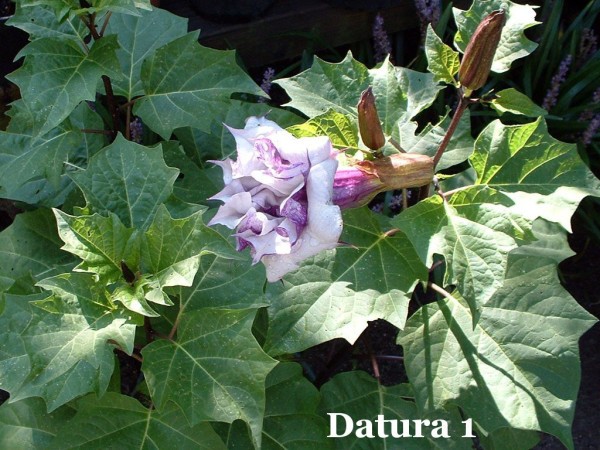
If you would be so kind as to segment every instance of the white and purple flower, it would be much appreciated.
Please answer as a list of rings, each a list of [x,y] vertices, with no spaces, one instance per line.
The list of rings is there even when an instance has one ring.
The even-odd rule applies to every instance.
[[[222,168],[225,188],[211,198],[225,202],[208,225],[221,224],[236,230],[237,249],[241,251],[249,246],[254,262],[262,261],[266,267],[268,281],[275,281],[297,268],[302,261],[322,251],[336,247],[342,230],[342,219],[340,207],[332,204],[333,184],[338,163],[329,139],[325,137],[296,138],[274,122],[262,117],[249,117],[244,129],[227,128],[233,135],[237,145],[237,160],[214,161]]]
[[[433,160],[425,155],[403,153],[367,161],[351,161],[333,149],[328,137],[295,137],[274,122],[262,117],[249,117],[244,129],[228,128],[235,138],[237,149],[237,160],[212,161],[222,168],[225,188],[211,198],[224,202],[208,225],[222,224],[235,231],[238,252],[249,247],[254,263],[262,261],[266,268],[267,279],[272,282],[281,279],[285,274],[298,268],[301,262],[324,250],[336,247],[343,228],[341,208],[354,208],[367,204],[378,192],[420,186],[430,183],[433,176]],[[344,164],[338,169],[339,160]]]

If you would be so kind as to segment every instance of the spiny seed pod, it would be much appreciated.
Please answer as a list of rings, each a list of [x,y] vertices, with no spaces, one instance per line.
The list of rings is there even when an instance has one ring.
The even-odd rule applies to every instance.
[[[483,19],[471,37],[464,53],[459,71],[459,80],[466,89],[465,95],[469,96],[471,92],[482,87],[487,80],[492,66],[494,55],[498,46],[506,17],[504,10],[499,10],[491,13]]]
[[[385,140],[375,103],[375,99],[371,87],[362,92],[357,108],[358,108],[358,120],[360,135],[365,145],[372,150],[378,150],[385,144]]]

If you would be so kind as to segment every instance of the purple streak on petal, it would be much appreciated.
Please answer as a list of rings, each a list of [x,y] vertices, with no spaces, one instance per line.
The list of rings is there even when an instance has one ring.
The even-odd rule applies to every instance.
[[[301,191],[286,201],[280,212],[281,216],[288,218],[295,224],[297,233],[300,235],[307,223],[308,215],[308,203],[306,199],[305,191]]]

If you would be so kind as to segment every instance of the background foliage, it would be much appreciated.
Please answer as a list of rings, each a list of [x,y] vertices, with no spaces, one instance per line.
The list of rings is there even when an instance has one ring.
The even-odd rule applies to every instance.
[[[197,33],[187,33],[186,21],[141,1],[43,2],[20,0],[11,23],[29,32],[31,41],[22,51],[24,65],[9,77],[21,89],[22,99],[11,104],[9,128],[0,134],[0,197],[16,201],[25,209],[0,236],[0,387],[11,395],[0,408],[0,444],[8,448],[105,448],[118,441],[125,447],[241,448],[346,448],[359,442],[354,434],[339,440],[328,439],[327,412],[340,412],[371,420],[383,412],[388,419],[448,419],[453,437],[442,446],[470,449],[471,441],[459,438],[462,419],[471,418],[482,443],[489,448],[530,448],[539,431],[551,433],[572,449],[571,425],[579,379],[578,338],[596,321],[561,287],[556,266],[572,253],[566,240],[572,214],[586,196],[598,196],[599,183],[577,153],[576,146],[555,139],[527,89],[504,91],[491,103],[498,112],[510,111],[517,120],[492,120],[473,138],[470,133],[470,115],[465,115],[438,167],[443,193],[425,198],[391,218],[365,208],[344,211],[344,246],[317,255],[280,283],[266,284],[262,265],[251,266],[248,255],[238,254],[226,231],[205,226],[214,209],[206,199],[220,189],[219,174],[206,161],[231,155],[235,145],[221,123],[240,128],[247,116],[267,113],[268,105],[231,99],[260,97],[262,91],[235,62],[234,54],[200,47]],[[309,70],[277,82],[291,98],[285,109],[273,110],[269,116],[299,136],[329,135],[338,148],[365,149],[357,132],[357,104],[361,91],[372,85],[387,142],[385,154],[403,150],[434,156],[450,123],[450,113],[433,109],[443,92],[455,89],[459,55],[429,28],[425,42],[429,73],[395,66],[388,60],[370,69],[348,54],[339,64],[317,59]],[[407,382],[388,387],[358,369],[342,373],[316,388],[300,352],[339,338],[354,344],[370,321],[382,319],[397,327]],[[483,15],[504,5],[509,16],[494,69],[502,73],[537,46],[522,33],[535,24],[533,9],[504,1],[488,0],[465,12],[455,9],[456,46],[460,51]],[[120,376],[132,359],[141,363],[141,374],[132,392],[122,389]],[[432,439],[398,441],[389,438],[385,445],[431,448],[443,445]],[[360,440],[361,448],[382,448],[381,439]],[[435,117],[425,126],[416,120],[423,115]]]

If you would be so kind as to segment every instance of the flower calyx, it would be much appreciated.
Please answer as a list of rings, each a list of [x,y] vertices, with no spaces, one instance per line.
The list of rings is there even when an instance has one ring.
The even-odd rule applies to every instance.
[[[465,91],[464,93],[465,97],[469,97],[473,91],[482,87],[488,79],[491,69],[495,53],[499,44],[502,32],[506,19],[506,13],[502,10],[497,10],[486,16],[480,23],[471,37],[463,55],[458,75],[459,80]]]
[[[374,151],[377,151],[385,145],[385,139],[379,118],[375,102],[375,98],[371,86],[361,93],[360,99],[357,106],[358,112],[358,122],[360,135],[365,145],[370,149]]]

